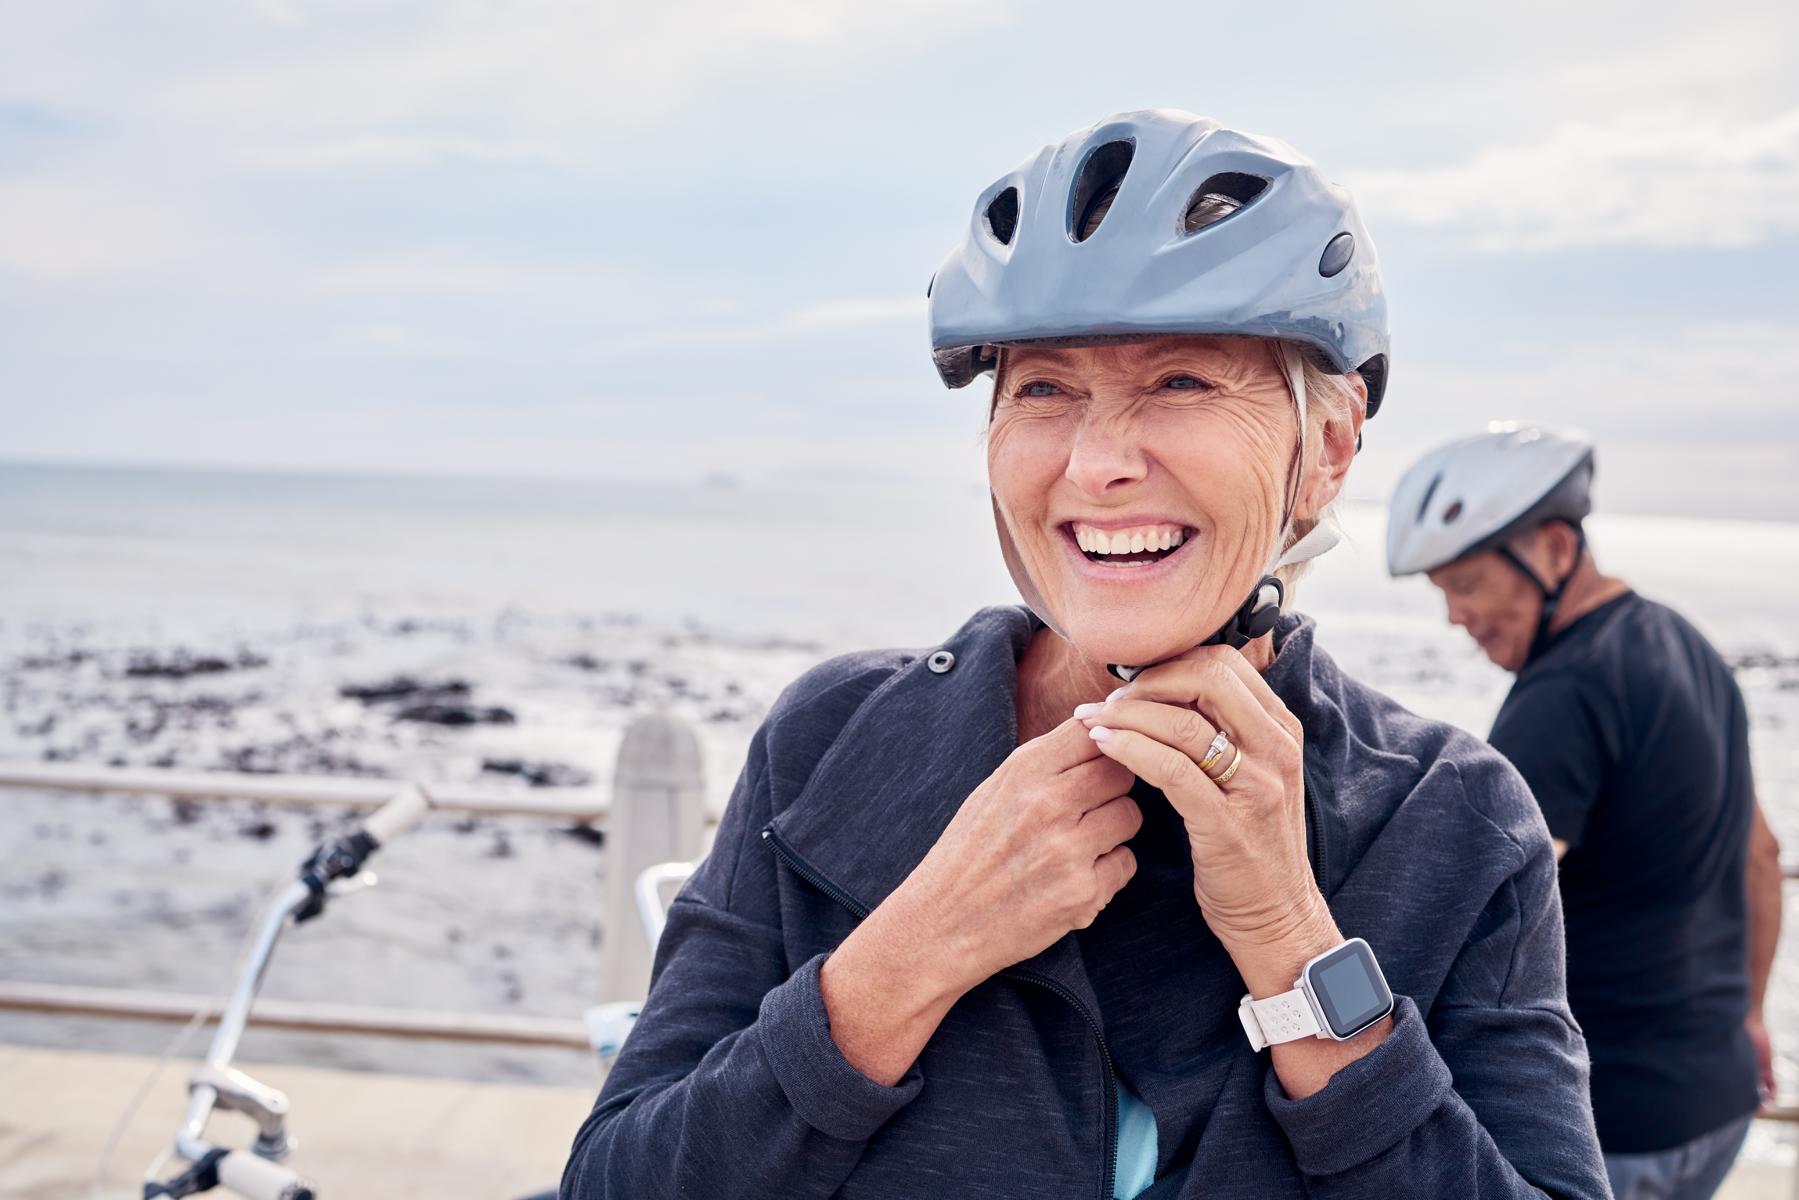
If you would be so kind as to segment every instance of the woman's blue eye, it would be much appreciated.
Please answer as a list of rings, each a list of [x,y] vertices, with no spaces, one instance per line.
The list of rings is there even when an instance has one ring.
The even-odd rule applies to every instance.
[[[1055,394],[1058,390],[1054,384],[1042,381],[1034,381],[1024,386],[1021,390],[1021,395],[1033,397],[1047,397]]]
[[[1166,380],[1164,386],[1179,390],[1203,390],[1209,387],[1207,383],[1195,377],[1188,375],[1177,375]]]

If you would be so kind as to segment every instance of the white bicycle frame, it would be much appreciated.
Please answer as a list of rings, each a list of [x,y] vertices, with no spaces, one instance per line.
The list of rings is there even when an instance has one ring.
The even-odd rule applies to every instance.
[[[287,1097],[231,1066],[276,943],[289,924],[320,911],[328,894],[343,894],[345,883],[354,884],[367,857],[412,826],[431,808],[429,797],[418,786],[408,785],[366,820],[358,831],[322,845],[303,869],[301,879],[285,886],[268,906],[221,1016],[204,1062],[190,1076],[188,1109],[174,1141],[174,1152],[192,1165],[167,1184],[145,1179],[145,1198],[186,1196],[219,1186],[248,1200],[312,1200],[315,1191],[297,1173],[281,1164],[297,1143],[286,1133]],[[206,1129],[214,1110],[243,1112],[256,1122],[258,1133],[251,1150],[230,1150],[206,1141]]]

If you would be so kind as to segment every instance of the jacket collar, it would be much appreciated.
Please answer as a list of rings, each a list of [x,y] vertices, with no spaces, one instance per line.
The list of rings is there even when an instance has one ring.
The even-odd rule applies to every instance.
[[[834,739],[799,795],[777,813],[772,823],[782,840],[817,872],[868,909],[878,906],[908,875],[934,845],[963,802],[1016,749],[1018,662],[1043,622],[1025,605],[997,605],[982,608],[938,648],[954,655],[953,666],[942,672],[930,670],[928,654],[910,659],[869,696]],[[1264,678],[1307,728],[1312,705],[1312,621],[1289,613],[1276,628],[1277,656]],[[1029,973],[1045,975],[1093,1003],[1072,933],[1018,966]]]

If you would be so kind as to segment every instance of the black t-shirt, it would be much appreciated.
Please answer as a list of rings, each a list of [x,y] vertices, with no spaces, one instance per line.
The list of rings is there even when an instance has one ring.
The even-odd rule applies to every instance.
[[[1569,1001],[1592,1055],[1592,1094],[1600,1142],[1608,1153],[1648,1153],[1679,1145],[1754,1110],[1758,1105],[1756,1056],[1742,1024],[1748,1007],[1746,855],[1754,802],[1744,701],[1727,665],[1691,623],[1664,606],[1629,591],[1578,618],[1520,673],[1495,720],[1490,741],[1515,764],[1533,789],[1553,836],[1569,843],[1559,871],[1567,940]]]

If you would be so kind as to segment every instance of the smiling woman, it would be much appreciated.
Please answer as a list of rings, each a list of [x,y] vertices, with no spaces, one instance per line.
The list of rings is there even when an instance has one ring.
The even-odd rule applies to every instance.
[[[933,358],[949,386],[996,372],[985,448],[1001,552],[1026,604],[983,608],[932,653],[881,649],[829,658],[787,688],[758,732],[709,856],[672,905],[647,1003],[575,1144],[562,1184],[564,1200],[630,1196],[1254,1198],[1592,1198],[1607,1194],[1592,1126],[1585,1047],[1567,1009],[1555,862],[1541,816],[1516,771],[1468,734],[1415,716],[1337,669],[1307,619],[1283,611],[1296,567],[1330,547],[1324,517],[1386,392],[1387,327],[1378,260],[1350,197],[1289,146],[1176,111],[1119,114],[1048,147],[990,185],[929,289]]]
[[[1056,559],[1023,530],[1053,530],[1051,541],[1075,547],[1096,571],[1077,568],[1073,578],[1100,581],[1146,583],[1164,576],[1149,566],[1165,561],[1190,569],[1191,601],[1184,610],[1202,625],[1226,598],[1251,594],[1260,562],[1228,565],[1208,555],[1215,545],[1239,550],[1278,543],[1283,555],[1327,521],[1358,441],[1367,392],[1360,376],[1330,373],[1303,358],[1297,383],[1288,380],[1283,354],[1272,342],[1247,338],[1187,335],[1082,348],[1029,345],[995,348],[995,387],[985,432],[999,534],[1009,562],[1028,545],[1022,590],[1030,597],[1033,580],[1059,580],[1064,572],[1030,570],[1033,555]],[[1039,486],[1030,479],[1031,463],[1054,462],[1038,446],[1067,447],[1066,474],[1119,472],[1119,479],[1157,464],[1204,463],[1189,481],[1176,470],[1174,484],[1192,483],[1186,504],[1164,511],[1117,515],[1041,514],[1035,523],[1011,498]],[[1258,529],[1205,530],[1191,512],[1219,510],[1201,502],[1199,493],[1232,499],[1230,520],[1257,523]],[[1282,563],[1273,572],[1289,602],[1306,560]],[[1108,599],[1101,607],[1123,623],[1133,616]],[[1292,390],[1305,396],[1306,420],[1297,421]],[[1323,472],[1307,480],[1300,465],[1322,463]],[[1217,623],[1193,631],[1189,644],[1199,644]],[[1251,512],[1255,500],[1266,498],[1265,511]],[[1048,607],[1061,614],[1063,606],[1046,596]]]

